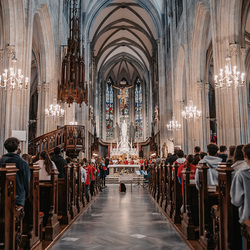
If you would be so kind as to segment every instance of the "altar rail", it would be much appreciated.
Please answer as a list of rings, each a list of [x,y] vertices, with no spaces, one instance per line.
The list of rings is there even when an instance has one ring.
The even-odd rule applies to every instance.
[[[59,147],[67,152],[67,155],[72,156],[77,156],[80,151],[85,151],[85,128],[84,126],[76,125],[67,125],[65,126],[60,128],[56,130],[43,135],[36,138],[29,142],[29,154],[34,155],[35,155],[39,152],[45,150],[49,153],[53,152],[54,148],[58,146]]]

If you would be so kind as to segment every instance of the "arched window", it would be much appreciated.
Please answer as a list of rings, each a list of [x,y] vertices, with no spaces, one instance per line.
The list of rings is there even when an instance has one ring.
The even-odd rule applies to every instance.
[[[140,80],[137,78],[135,85],[135,129],[136,135],[135,133],[136,138],[142,138],[143,130],[143,124],[142,107],[142,89]]]
[[[112,138],[113,136],[113,131],[114,113],[114,107],[113,90],[112,80],[113,79],[109,78],[106,84],[106,138]]]

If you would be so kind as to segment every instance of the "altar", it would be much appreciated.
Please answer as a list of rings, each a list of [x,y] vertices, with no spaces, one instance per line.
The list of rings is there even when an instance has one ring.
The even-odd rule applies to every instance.
[[[119,177],[119,176],[121,173],[121,171],[130,173],[130,174],[132,173],[134,177],[138,176],[136,174],[136,170],[140,170],[140,165],[135,165],[137,164],[131,165],[124,165],[118,164],[120,165],[108,165],[109,171],[110,178],[111,177]]]

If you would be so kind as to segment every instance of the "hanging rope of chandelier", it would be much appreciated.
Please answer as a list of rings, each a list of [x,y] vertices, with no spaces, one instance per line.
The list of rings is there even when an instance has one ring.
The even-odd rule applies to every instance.
[[[81,44],[79,22],[78,7],[78,0],[71,0],[70,14],[69,23],[69,36],[67,46],[67,52],[63,60],[62,65],[62,69],[61,82],[58,87],[58,101],[65,103],[71,104],[74,102],[80,105],[84,102],[88,105],[87,95],[88,97],[88,91],[87,84],[85,84],[85,75],[84,52],[81,56]]]

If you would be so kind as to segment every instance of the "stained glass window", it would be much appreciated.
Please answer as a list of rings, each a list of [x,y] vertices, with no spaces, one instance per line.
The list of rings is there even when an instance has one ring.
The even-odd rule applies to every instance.
[[[112,80],[109,78],[106,84],[106,138],[112,138],[113,136],[113,131],[114,113],[114,106],[113,91]]]
[[[137,79],[135,86],[135,134],[136,138],[142,138],[143,132],[143,124],[142,107],[142,91],[141,84],[139,79]]]

